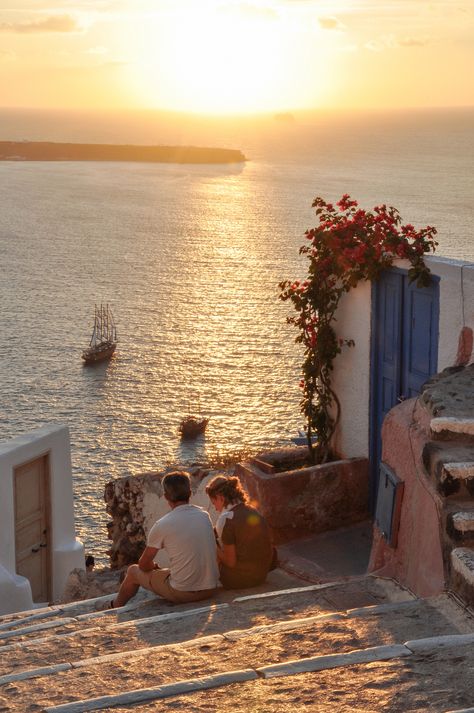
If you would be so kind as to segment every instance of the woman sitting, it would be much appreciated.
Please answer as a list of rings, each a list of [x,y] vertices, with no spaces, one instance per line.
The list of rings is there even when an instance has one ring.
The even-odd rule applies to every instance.
[[[238,589],[256,586],[263,583],[272,565],[273,549],[268,526],[259,512],[248,504],[248,499],[237,477],[215,476],[206,487],[206,492],[219,515],[215,528],[218,542],[218,558],[221,584],[227,589]]]

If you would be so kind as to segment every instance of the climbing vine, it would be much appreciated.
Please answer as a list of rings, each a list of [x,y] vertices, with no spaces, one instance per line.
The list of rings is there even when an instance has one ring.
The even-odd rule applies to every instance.
[[[304,345],[304,355],[300,385],[302,392],[300,407],[305,419],[308,445],[314,462],[325,462],[330,454],[330,442],[339,421],[341,408],[340,401],[331,386],[331,375],[334,361],[344,346],[354,346],[354,340],[337,337],[333,326],[337,309],[342,296],[363,281],[376,280],[384,269],[390,267],[396,258],[406,258],[411,264],[408,274],[410,282],[416,281],[418,287],[430,285],[430,272],[424,261],[424,255],[436,249],[436,228],[429,226],[416,230],[412,224],[402,225],[399,213],[395,208],[380,205],[369,211],[359,208],[357,202],[346,194],[334,205],[317,196],[312,205],[318,218],[318,225],[305,233],[307,242],[299,251],[308,258],[308,272],[305,280],[284,281],[280,283],[280,298],[284,301],[290,300],[297,314],[286,319],[299,330],[295,341]]]

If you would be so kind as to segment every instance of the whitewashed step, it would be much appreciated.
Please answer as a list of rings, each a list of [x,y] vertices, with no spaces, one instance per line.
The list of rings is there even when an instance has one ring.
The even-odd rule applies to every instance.
[[[452,514],[452,526],[454,531],[461,537],[469,536],[474,534],[474,509],[466,509]]]

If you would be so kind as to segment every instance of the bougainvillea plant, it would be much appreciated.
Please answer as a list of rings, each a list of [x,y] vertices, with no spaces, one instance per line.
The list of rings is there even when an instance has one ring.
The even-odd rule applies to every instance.
[[[396,258],[406,258],[411,264],[408,274],[410,282],[416,281],[419,287],[429,285],[431,279],[429,270],[424,261],[424,255],[436,249],[435,237],[437,230],[430,225],[418,230],[411,224],[402,225],[399,213],[395,208],[380,205],[369,211],[359,208],[357,202],[346,194],[334,205],[318,197],[312,202],[320,224],[304,233],[308,242],[300,248],[300,253],[308,257],[308,272],[305,281],[284,281],[280,283],[280,298],[285,301],[290,300],[297,314],[286,319],[299,330],[295,341],[304,346],[304,356],[300,386],[302,390],[301,411],[305,417],[308,445],[313,462],[325,462],[330,454],[330,443],[340,417],[341,406],[338,397],[331,387],[331,375],[334,360],[344,346],[354,346],[354,342],[337,336],[333,326],[340,298],[361,281],[376,280],[384,269],[390,267]]]

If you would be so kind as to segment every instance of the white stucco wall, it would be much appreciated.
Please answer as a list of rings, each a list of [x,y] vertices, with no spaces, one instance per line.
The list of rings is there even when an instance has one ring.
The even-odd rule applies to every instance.
[[[370,391],[370,340],[371,328],[370,321],[371,283],[361,283],[342,298],[339,307],[335,329],[338,338],[355,340],[355,347],[343,346],[341,354],[336,358],[332,381],[333,387],[341,403],[341,417],[334,442],[335,450],[343,457],[367,456],[368,450],[368,437],[369,421],[368,398]]]
[[[71,462],[69,432],[66,426],[54,426],[44,427],[0,444],[0,614],[32,608],[33,604],[29,582],[16,574],[14,503],[14,468],[48,453],[50,468],[50,526],[49,540],[51,563],[51,583],[53,601],[60,598],[68,575],[73,568],[79,567],[84,568],[84,549],[82,543],[75,537]]]
[[[426,260],[432,272],[440,277],[440,306],[439,329],[440,335],[438,355],[438,371],[455,364],[457,354],[459,335],[463,325],[474,329],[474,264],[454,260],[433,257]],[[470,355],[472,360],[474,355]]]
[[[354,339],[356,347],[351,348],[343,347],[343,353],[337,357],[333,374],[333,384],[342,406],[341,420],[334,441],[335,450],[343,457],[367,456],[369,451],[370,360],[371,316],[371,284],[363,283],[342,298],[339,308],[335,328],[339,338]],[[457,356],[459,335],[463,325],[474,329],[474,264],[440,257],[428,257],[426,261],[432,273],[440,278],[440,297],[438,371],[454,364]],[[408,262],[400,260],[395,263],[396,268],[408,269]]]

